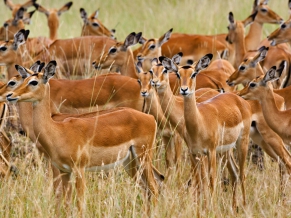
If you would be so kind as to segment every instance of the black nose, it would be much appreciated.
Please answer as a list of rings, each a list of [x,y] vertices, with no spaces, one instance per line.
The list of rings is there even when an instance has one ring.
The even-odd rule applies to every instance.
[[[3,25],[5,28],[8,27],[8,23],[4,23],[4,25]]]

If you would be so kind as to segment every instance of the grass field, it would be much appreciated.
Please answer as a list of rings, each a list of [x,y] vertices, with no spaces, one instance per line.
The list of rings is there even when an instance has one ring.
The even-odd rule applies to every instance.
[[[242,20],[250,14],[253,2],[249,0],[179,0],[159,0],[137,1],[127,0],[121,1],[81,0],[75,2],[70,10],[62,15],[59,33],[59,38],[69,38],[79,36],[81,32],[82,21],[79,14],[79,8],[83,6],[89,15],[95,10],[100,8],[99,19],[110,29],[115,28],[118,40],[123,40],[129,33],[142,31],[145,38],[158,37],[173,27],[175,32],[183,32],[197,34],[213,34],[226,32],[228,23],[227,18],[229,11],[233,12],[236,19]],[[280,196],[279,189],[279,173],[277,164],[266,157],[264,171],[259,171],[249,162],[246,168],[246,182],[247,204],[244,208],[241,202],[241,192],[238,188],[238,212],[233,211],[231,205],[231,191],[224,192],[219,177],[217,181],[217,189],[212,203],[205,208],[200,208],[194,200],[191,190],[186,189],[186,185],[190,175],[190,167],[187,155],[187,149],[184,147],[184,158],[180,168],[174,171],[162,187],[157,206],[152,211],[152,217],[196,217],[197,211],[204,217],[291,217],[291,202],[290,181],[286,185],[284,202]],[[30,141],[12,131],[11,136],[15,145],[13,149],[13,161],[19,169],[19,176],[15,179],[9,179],[0,183],[0,217],[55,217],[55,200],[52,190],[52,176],[46,161],[38,157],[37,152]],[[86,217],[145,217],[143,190],[119,168],[107,174],[97,173],[90,173],[86,175],[87,182],[86,199],[87,205]],[[31,36],[48,36],[48,30],[46,18],[44,14],[36,12],[32,19],[32,24],[26,27],[31,30]],[[269,6],[285,19],[289,18],[287,0],[270,0]],[[66,1],[46,0],[38,0],[37,2],[47,8],[52,7],[60,8]],[[76,200],[74,196],[72,207],[67,211],[62,211],[62,216],[76,217]],[[12,15],[2,1],[0,24]],[[161,172],[165,173],[165,160],[161,157],[154,162]],[[265,25],[264,36],[268,35],[278,25]],[[12,2],[25,2],[20,0]]]

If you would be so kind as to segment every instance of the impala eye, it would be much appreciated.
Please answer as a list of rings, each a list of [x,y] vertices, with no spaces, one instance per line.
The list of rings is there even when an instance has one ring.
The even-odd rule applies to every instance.
[[[15,81],[11,81],[10,82],[9,81],[7,85],[9,86],[13,86],[17,84],[16,83]]]
[[[254,87],[256,86],[256,83],[250,83],[249,87],[253,88]]]
[[[150,45],[149,48],[151,50],[155,49],[156,46],[154,45]]]
[[[29,85],[35,86],[38,85],[38,81],[33,81],[29,82]]]
[[[163,69],[162,73],[164,74],[167,73],[167,69]]]
[[[244,66],[240,66],[239,69],[241,71],[243,71],[247,68]]]
[[[153,71],[151,70],[148,71],[150,72],[148,73],[153,74]]]
[[[281,28],[284,29],[288,26],[284,23],[284,24],[281,25]]]
[[[96,22],[94,22],[93,21],[92,26],[97,27],[100,25]]]
[[[180,79],[180,74],[178,73],[176,73],[177,78]]]
[[[1,47],[0,48],[1,51],[6,51],[7,49],[7,47],[3,47],[5,46]]]
[[[262,7],[261,12],[265,13],[269,11],[268,10],[264,8],[263,9]]]
[[[140,79],[139,78],[137,81],[140,85],[141,83]]]
[[[115,48],[111,48],[109,52],[109,53],[114,54],[112,53],[116,53],[117,49]]]

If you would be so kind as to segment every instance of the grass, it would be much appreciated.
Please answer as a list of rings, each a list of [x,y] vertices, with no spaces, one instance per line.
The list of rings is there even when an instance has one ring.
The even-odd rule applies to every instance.
[[[123,40],[129,33],[142,31],[146,38],[158,37],[173,27],[175,32],[180,32],[200,34],[213,34],[225,32],[228,24],[227,17],[229,11],[233,11],[235,18],[240,20],[246,18],[250,13],[253,2],[249,0],[225,0],[221,1],[205,0],[190,1],[166,0],[130,1],[132,0],[116,1],[88,0],[84,1],[75,1],[71,9],[62,15],[58,38],[68,38],[80,36],[82,21],[79,14],[79,8],[84,7],[90,15],[96,8],[100,8],[99,19],[110,29],[114,27],[117,31],[116,35],[119,40]],[[216,193],[213,199],[213,204],[205,208],[198,207],[191,191],[185,187],[190,175],[190,170],[186,147],[184,149],[184,158],[180,168],[175,171],[162,187],[157,206],[152,210],[152,217],[195,217],[198,211],[204,217],[291,217],[290,191],[289,193],[290,184],[286,183],[285,202],[280,197],[279,188],[279,171],[276,163],[266,158],[264,172],[259,171],[249,163],[246,168],[247,205],[244,207],[241,203],[241,192],[238,190],[238,214],[231,209],[231,191],[224,192],[220,184],[221,178],[217,179],[218,183]],[[11,178],[0,182],[0,217],[55,217],[54,206],[56,202],[52,190],[52,177],[47,162],[38,157],[31,142],[14,132],[10,132],[15,146],[13,150],[13,161],[21,173],[15,180]],[[144,199],[142,189],[120,169],[115,169],[108,174],[96,173],[86,173],[87,184],[86,197],[87,206],[86,217],[144,217]],[[26,27],[31,30],[31,36],[48,36],[48,29],[46,23],[46,18],[44,14],[36,12],[32,19],[32,24]],[[272,0],[268,3],[284,20],[288,18],[287,0],[276,1]],[[45,7],[54,7],[59,8],[66,3],[54,0],[47,1],[39,0],[37,2]],[[76,217],[76,199],[74,198],[72,206],[68,211],[62,211],[62,217],[68,216]],[[1,11],[1,19],[2,23],[11,16],[11,12],[2,4]],[[268,35],[278,25],[265,25],[264,36]],[[165,165],[163,156],[158,158],[155,164],[159,161],[160,170],[165,173]],[[23,0],[14,2],[23,2]]]

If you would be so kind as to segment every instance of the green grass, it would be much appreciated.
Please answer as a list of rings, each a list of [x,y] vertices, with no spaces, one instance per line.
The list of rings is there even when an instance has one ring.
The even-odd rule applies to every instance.
[[[235,18],[241,20],[249,15],[253,2],[249,0],[198,0],[194,1],[186,0],[181,1],[175,0],[158,0],[138,1],[126,0],[122,1],[110,0],[88,0],[84,1],[75,1],[71,9],[62,15],[58,38],[68,38],[80,36],[82,21],[79,14],[79,8],[84,7],[90,15],[95,10],[100,8],[99,19],[110,29],[114,27],[117,31],[116,35],[119,40],[123,40],[129,33],[142,31],[145,38],[159,37],[172,27],[175,32],[181,32],[197,34],[213,34],[226,32],[228,23],[227,18],[229,11],[233,11]],[[238,189],[238,214],[231,210],[231,191],[224,192],[221,187],[219,177],[216,194],[213,200],[214,204],[204,208],[197,207],[197,203],[194,199],[191,191],[185,187],[190,175],[190,169],[186,148],[184,148],[184,160],[180,169],[174,171],[172,175],[163,186],[158,201],[158,205],[152,210],[152,217],[194,217],[198,209],[202,217],[291,217],[290,190],[290,181],[286,186],[285,203],[279,196],[279,174],[277,164],[267,159],[265,171],[261,172],[249,163],[246,168],[246,179],[247,205],[243,208],[240,189]],[[36,153],[31,153],[31,150],[35,150],[32,143],[15,133],[11,133],[14,142],[13,161],[20,171],[18,178],[0,182],[0,217],[55,217],[54,209],[55,199],[52,193],[52,177],[47,162],[38,158]],[[107,175],[96,173],[86,173],[87,185],[86,198],[87,206],[86,217],[144,217],[143,192],[123,171],[116,169]],[[48,30],[46,18],[44,14],[36,12],[32,19],[32,24],[26,27],[31,30],[31,36],[48,36]],[[287,5],[287,0],[270,0],[269,5],[286,20],[289,16]],[[49,0],[51,1],[38,0],[37,2],[43,6],[60,8],[66,1]],[[0,23],[11,17],[11,13],[2,2]],[[66,213],[72,217],[76,216],[76,197],[74,197],[72,206]],[[264,36],[266,36],[279,25],[265,25]],[[165,173],[165,165],[164,160],[161,156],[155,163],[159,162],[160,170]],[[62,216],[65,217],[66,212],[62,210]]]

